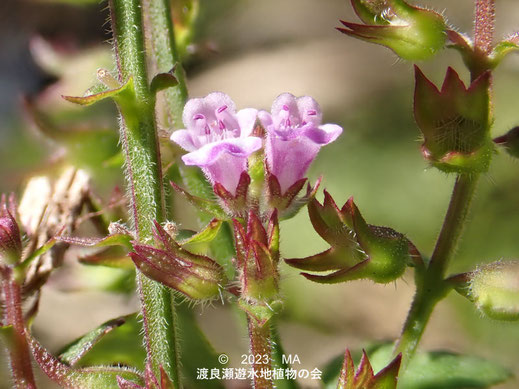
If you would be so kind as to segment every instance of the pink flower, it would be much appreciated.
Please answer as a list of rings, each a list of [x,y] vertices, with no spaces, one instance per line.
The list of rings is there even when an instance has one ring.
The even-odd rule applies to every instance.
[[[181,158],[186,165],[196,165],[202,169],[212,184],[219,183],[232,194],[235,194],[241,173],[247,170],[248,156],[262,147],[262,140],[257,137],[250,136],[254,128],[257,114],[257,109],[247,108],[236,112],[235,104],[228,95],[220,92],[213,92],[203,98],[195,98],[188,101],[183,111],[183,121],[186,129],[178,130],[171,135],[171,140],[189,152]]]
[[[267,163],[270,173],[278,179],[282,191],[284,192],[297,181],[303,178],[309,166],[322,146],[332,142],[342,133],[342,128],[335,124],[327,124],[321,125],[322,115],[319,105],[313,98],[306,96],[297,98],[288,92],[277,97],[272,106],[271,113],[260,111],[258,117],[267,132],[265,151]]]

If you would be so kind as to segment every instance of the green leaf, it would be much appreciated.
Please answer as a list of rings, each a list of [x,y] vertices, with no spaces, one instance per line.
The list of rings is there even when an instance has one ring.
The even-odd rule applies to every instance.
[[[67,158],[69,162],[76,166],[93,170],[98,170],[102,166],[117,154],[119,137],[118,133],[112,128],[104,128],[94,124],[90,127],[85,127],[84,123],[78,124],[57,125],[54,119],[47,113],[40,109],[31,101],[27,99],[24,102],[24,107],[28,118],[43,135],[51,139],[64,147],[67,151]],[[117,167],[122,166],[119,163]]]
[[[283,304],[281,300],[277,300],[271,301],[268,304],[264,303],[251,303],[247,301],[243,298],[238,299],[238,305],[241,309],[247,313],[247,315],[255,320],[257,325],[261,327],[265,325],[277,314],[281,311]]]
[[[491,63],[494,68],[501,63],[504,58],[510,53],[515,52],[519,50],[519,33],[515,33],[515,34],[508,38],[496,44],[491,54]]]
[[[78,366],[122,364],[140,369],[145,369],[144,363],[146,356],[145,350],[142,344],[142,324],[135,313],[124,317],[125,322],[97,339],[96,343],[85,352],[77,363]],[[180,334],[180,345],[182,352],[181,356],[183,376],[186,381],[184,387],[196,387],[200,382],[196,379],[198,368],[219,368],[223,367],[218,361],[218,355],[200,329],[193,313],[186,304],[177,304],[177,324]],[[204,381],[204,388],[213,389],[220,389],[224,386],[217,380]],[[110,325],[109,321],[88,334],[84,338],[95,337],[95,333]]]
[[[71,367],[63,363],[54,357],[31,336],[29,334],[28,341],[34,358],[44,373],[52,380],[62,387],[72,388],[93,389],[103,388],[104,389],[118,389],[117,377],[119,377],[137,384],[143,384],[143,380],[140,374],[133,370],[128,368],[116,367],[98,366],[78,369]]]
[[[214,240],[217,235],[220,228],[222,224],[222,220],[214,219],[209,222],[209,223],[203,230],[196,234],[183,241],[179,242],[182,245],[188,245],[197,244],[208,243]]]
[[[207,181],[199,168],[188,166],[179,166],[182,179],[185,185],[193,195],[211,205],[211,208],[198,206],[198,218],[202,224],[207,223],[214,217],[223,220],[228,220],[229,218],[217,203],[213,201],[214,197],[214,193],[211,186]],[[232,258],[235,254],[232,230],[230,224],[226,222],[220,228],[217,235],[210,244],[210,251],[213,257],[225,270],[226,275],[230,279],[234,279],[234,266],[232,262]],[[174,189],[177,186],[173,184]]]
[[[92,88],[86,92],[85,96],[61,96],[66,100],[70,102],[85,106],[90,105],[107,98],[112,98],[118,102],[122,102],[130,98],[134,98],[134,93],[133,91],[134,87],[133,78],[131,77],[125,82],[116,88],[108,89],[101,86],[100,87],[96,86]]]
[[[85,335],[73,341],[62,349],[59,356],[60,361],[69,365],[73,366],[107,334],[116,328],[117,328],[126,323],[127,318],[131,318],[131,314],[130,316],[121,317],[109,320]]]
[[[209,252],[225,270],[226,276],[233,278],[234,272],[230,272],[228,267],[233,265],[229,261],[234,255],[234,246],[228,246],[229,239],[222,239],[222,232],[225,232],[227,223],[217,219],[212,219],[206,227],[201,231],[197,233],[189,230],[180,230],[176,236],[177,241],[187,250],[196,254],[205,255]]]
[[[115,246],[121,246],[129,250],[133,249],[131,242],[134,239],[130,235],[121,233],[115,233],[107,236],[103,238],[85,238],[65,236],[59,237],[59,240],[73,245],[77,245],[85,247],[95,247],[97,248]]]
[[[103,247],[114,246],[118,245],[130,250],[133,248],[131,242],[133,238],[130,236],[125,234],[119,233],[117,234],[113,234],[108,236],[104,238],[95,245],[95,247]]]
[[[227,278],[231,280],[234,278],[235,268],[232,259],[235,255],[235,251],[233,237],[232,228],[229,222],[224,222],[220,228],[216,237],[211,242],[209,247],[212,258],[224,268]]]
[[[445,31],[447,27],[443,16],[429,9],[416,7],[408,4],[402,0],[383,1],[363,0],[352,0],[352,4],[356,13],[365,24],[358,24],[340,21],[347,28],[337,28],[340,32],[353,37],[388,47],[403,59],[413,61],[429,59],[444,47],[446,36]]]
[[[497,363],[474,356],[463,355],[440,351],[418,353],[410,362],[406,371],[399,378],[398,389],[440,389],[485,388],[504,382],[512,377],[512,373]],[[393,344],[376,345],[368,349],[368,354],[375,373],[385,366],[392,358]],[[323,380],[326,388],[336,388],[338,378],[343,356],[341,355],[330,362],[323,371]],[[354,356],[357,361],[361,354],[356,353]]]
[[[279,368],[286,369],[290,368],[289,363],[283,358],[286,354],[284,350],[282,345],[280,336],[277,327],[277,323],[274,319],[271,324],[272,348],[272,358],[273,368]],[[301,388],[295,380],[285,379],[274,380],[275,384],[275,387],[279,389],[296,389]]]
[[[132,270],[136,268],[127,253],[121,253],[121,248],[110,247],[106,249],[96,253],[83,256],[78,258],[78,261],[82,264],[90,266],[102,266],[127,270]]]
[[[134,266],[127,254],[134,249],[131,243],[133,237],[127,233],[115,233],[102,238],[86,238],[65,236],[59,237],[59,240],[69,244],[95,248],[99,248],[104,249],[93,253],[84,255],[79,258],[79,262],[86,265],[103,266],[128,270],[133,270]]]
[[[134,367],[144,371],[145,366],[144,362],[146,358],[146,353],[143,345],[142,336],[142,325],[136,314],[125,316],[125,323],[107,333],[92,346],[81,358],[77,363],[78,366],[105,365],[121,364]]]
[[[0,326],[0,339],[6,344],[4,344],[8,349],[12,347],[14,347],[15,340],[14,339],[15,334],[14,329],[12,325],[8,325],[6,326]]]
[[[200,197],[206,199],[214,199],[215,196],[211,186],[207,181],[205,177],[200,169],[196,167],[186,166],[179,166],[182,179],[183,182],[190,192],[195,196]]]
[[[185,304],[181,304],[177,306],[177,315],[181,352],[181,358],[183,375],[187,382],[183,384],[186,387],[200,387],[200,382],[197,378],[197,368],[206,368],[210,370],[213,368],[221,369],[223,367],[218,361],[218,355],[197,324],[193,311]],[[207,380],[203,382],[203,387],[209,389],[224,389],[223,384],[218,380]]]
[[[175,67],[167,73],[160,73],[155,76],[152,80],[150,86],[150,90],[152,94],[156,94],[158,92],[171,87],[177,86],[179,82],[175,76],[174,77]]]
[[[187,191],[177,185],[173,182],[171,182],[171,185],[175,191],[183,196],[190,203],[195,207],[198,211],[199,218],[202,223],[206,223],[210,221],[208,214],[219,219],[225,220],[229,218],[223,210],[216,201],[210,200],[196,196],[192,195]]]

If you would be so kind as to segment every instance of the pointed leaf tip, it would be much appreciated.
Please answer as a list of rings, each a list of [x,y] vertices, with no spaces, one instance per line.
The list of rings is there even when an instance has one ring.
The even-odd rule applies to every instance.
[[[109,320],[85,335],[75,340],[63,348],[59,354],[59,360],[64,363],[70,366],[74,366],[89,351],[107,334],[113,330],[123,325],[131,315],[128,315]]]
[[[70,102],[81,105],[86,106],[93,104],[107,98],[112,98],[120,103],[124,105],[128,105],[129,101],[134,98],[133,89],[133,78],[129,77],[127,81],[125,82],[119,87],[102,91],[92,94],[88,94],[88,93],[84,96],[68,96],[62,95],[62,98]]]

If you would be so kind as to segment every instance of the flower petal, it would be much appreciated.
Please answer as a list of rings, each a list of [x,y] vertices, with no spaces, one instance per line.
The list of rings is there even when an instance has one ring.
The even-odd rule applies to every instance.
[[[197,147],[194,143],[193,138],[189,130],[183,129],[175,131],[171,134],[170,140],[176,143],[185,150],[190,152],[194,151],[198,148]]]
[[[247,157],[237,156],[227,153],[223,153],[210,165],[202,168],[202,169],[212,184],[219,183],[229,192],[235,196],[241,173],[247,170]]]
[[[246,108],[241,110],[236,113],[236,117],[239,126],[241,130],[240,137],[247,137],[251,135],[255,125],[257,116],[258,114],[258,110],[251,108]]]
[[[300,124],[301,120],[297,103],[297,100],[295,96],[289,93],[283,93],[276,98],[272,105],[271,111],[274,122],[276,127],[280,125],[282,120],[286,120],[288,118],[291,126],[296,126]]]
[[[273,126],[273,120],[272,116],[269,112],[262,110],[258,112],[257,116],[261,124],[265,130],[269,131],[269,128]]]
[[[339,126],[335,124],[325,124],[318,127],[310,127],[304,130],[304,135],[309,139],[315,143],[321,145],[325,145],[330,143],[336,140],[338,136],[342,133],[343,129]]]
[[[262,146],[262,140],[257,137],[249,137],[245,138],[232,138],[208,144],[195,151],[189,153],[183,156],[182,159],[186,165],[195,165],[201,167],[205,167],[213,164],[220,158],[222,154],[229,154],[238,157],[246,158],[255,151],[259,150]]]
[[[227,94],[220,92],[213,92],[202,98],[194,98],[189,100],[184,107],[183,116],[183,122],[187,129],[196,128],[196,115],[203,115],[208,122],[216,120],[215,111],[224,106],[227,106],[227,111],[235,115],[236,109],[235,104]]]
[[[308,168],[320,149],[320,145],[305,137],[301,137],[288,140],[284,140],[276,137],[268,136],[265,149],[268,166],[270,171],[278,180],[283,194],[292,184],[304,177]]]
[[[322,120],[322,112],[320,107],[318,103],[312,97],[308,96],[302,96],[297,99],[297,104],[300,116],[303,122],[307,123],[311,123],[316,126],[320,125]]]

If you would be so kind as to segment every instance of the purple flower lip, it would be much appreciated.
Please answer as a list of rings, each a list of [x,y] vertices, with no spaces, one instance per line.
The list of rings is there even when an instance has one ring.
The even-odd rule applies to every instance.
[[[219,183],[223,185],[225,189],[234,195],[242,172],[247,171],[247,162],[248,156],[262,147],[262,139],[251,136],[256,121],[257,109],[247,108],[236,112],[235,104],[228,95],[220,92],[213,92],[203,98],[197,98],[189,100],[184,108],[183,119],[185,129],[175,131],[171,136],[171,140],[190,153],[181,157],[186,165],[195,165],[201,167],[212,184]]]
[[[321,147],[334,141],[343,131],[341,127],[335,124],[321,124],[322,118],[322,112],[317,102],[310,96],[296,97],[289,93],[285,93],[277,97],[272,106],[271,113],[264,111],[258,112],[258,117],[267,133],[265,149],[267,165],[271,174],[275,175],[283,192],[296,182],[303,178],[309,166],[316,156]]]

